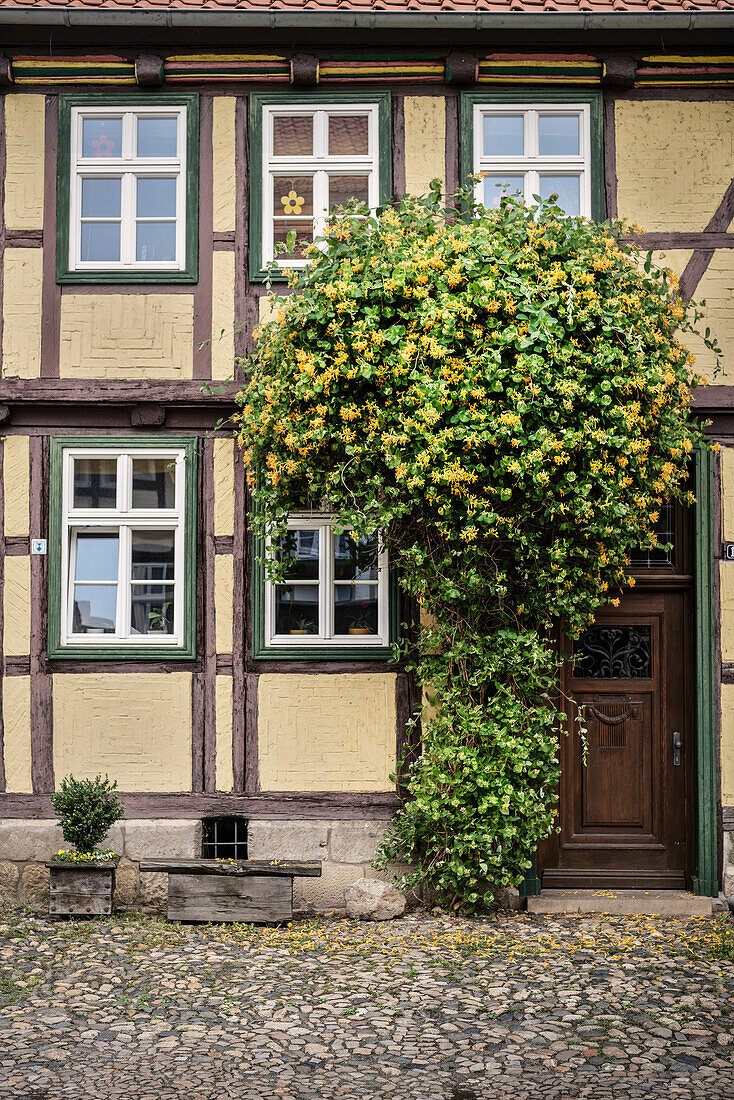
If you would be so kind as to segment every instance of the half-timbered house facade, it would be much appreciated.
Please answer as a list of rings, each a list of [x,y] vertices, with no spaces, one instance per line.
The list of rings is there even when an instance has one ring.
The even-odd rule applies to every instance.
[[[1,1],[0,101],[0,594],[0,891],[32,901],[44,896],[44,861],[58,845],[49,798],[61,776],[110,773],[123,793],[127,817],[109,838],[121,856],[117,893],[122,904],[153,902],[162,884],[137,872],[140,858],[210,854],[324,859],[323,879],[305,881],[303,905],[340,905],[344,886],[365,871],[397,800],[392,775],[420,692],[403,667],[388,661],[405,609],[387,561],[366,571],[326,515],[292,517],[296,564],[288,585],[269,586],[249,534],[247,482],[230,433],[216,426],[232,407],[234,360],[249,348],[257,321],[268,314],[266,269],[279,240],[316,235],[329,207],[355,194],[374,207],[396,194],[425,191],[435,177],[450,191],[471,172],[484,172],[479,194],[490,204],[505,190],[559,197],[566,210],[598,219],[622,215],[641,226],[639,240],[680,274],[682,295],[707,299],[707,322],[725,351],[719,374],[705,348],[692,348],[711,385],[692,394],[722,452],[699,456],[692,474],[698,503],[690,512],[671,506],[661,512],[661,533],[672,548],[635,558],[636,585],[583,636],[583,679],[568,673],[570,694],[587,706],[591,755],[585,768],[577,742],[563,737],[559,833],[544,845],[525,888],[588,886],[734,892],[734,480],[734,2],[726,0],[315,0],[37,0]]]

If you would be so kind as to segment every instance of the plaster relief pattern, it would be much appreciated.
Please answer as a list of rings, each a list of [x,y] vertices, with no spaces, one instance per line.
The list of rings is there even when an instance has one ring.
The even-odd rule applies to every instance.
[[[56,675],[53,685],[54,741],[54,768],[57,778],[72,772],[78,779],[106,773],[117,780],[120,790],[171,792],[191,790],[191,674],[184,672],[177,673]]]
[[[734,662],[734,562],[723,561],[719,564],[720,576],[721,641],[721,657],[724,662]]]
[[[734,447],[722,447],[720,452],[721,468],[721,494],[722,516],[722,537],[724,541],[734,541]]]
[[[40,375],[42,278],[43,255],[41,248],[6,248],[4,255],[2,366],[3,378],[35,378]]]
[[[225,380],[234,376],[234,338],[235,254],[230,251],[214,251],[213,256],[212,287],[212,332],[211,343],[212,377],[218,380]]]
[[[94,295],[69,293],[62,296],[61,317],[60,372],[62,377],[80,378],[87,377],[123,379],[128,378],[191,378],[193,361],[193,296],[186,294],[116,294]]]
[[[6,788],[9,793],[32,793],[31,766],[30,677],[9,677],[4,679],[3,688],[2,710],[4,729],[4,758],[6,777]]]
[[[233,653],[233,611],[234,571],[233,557],[229,555],[216,555],[215,560],[215,583],[214,587],[216,648],[217,653],[228,654]]]
[[[715,252],[708,267],[699,284],[694,296],[696,300],[705,300],[703,328],[709,327],[721,346],[723,353],[720,372],[715,375],[715,358],[700,339],[686,335],[684,342],[696,356],[695,369],[715,385],[734,385],[734,311],[731,306],[734,299],[734,249],[720,249]]]
[[[445,141],[446,123],[445,102],[442,96],[404,96],[405,153],[405,170],[406,194],[422,194],[427,192],[432,179],[439,178],[445,186]]]
[[[233,681],[231,676],[221,675],[216,678],[216,790],[225,792],[232,791],[234,786],[233,767]]]
[[[641,224],[646,231],[703,231],[718,207],[731,180],[734,161],[734,104],[727,102],[638,101],[620,100],[615,105],[616,154],[619,214]]]
[[[213,100],[212,144],[213,160],[213,227],[215,232],[226,232],[235,230],[235,210],[236,188],[235,161],[235,109],[236,101],[234,97],[215,96]]]
[[[5,559],[3,644],[5,656],[27,656],[30,652],[30,631],[31,597],[30,560],[29,556],[7,556]]]
[[[721,690],[721,796],[723,805],[734,805],[734,685],[723,684]]]
[[[3,481],[4,503],[4,533],[6,537],[24,537],[29,535],[29,436],[6,436],[3,442]]]
[[[25,95],[9,95],[5,97],[6,174],[5,179],[5,224],[8,229],[43,229],[45,121],[45,96],[37,94]]]
[[[389,775],[394,768],[396,747],[395,674],[322,675],[264,674],[259,678],[258,701],[258,725],[260,784],[265,791],[393,791]]]
[[[215,438],[213,456],[214,506],[214,535],[232,536],[234,532],[234,441],[230,438]]]

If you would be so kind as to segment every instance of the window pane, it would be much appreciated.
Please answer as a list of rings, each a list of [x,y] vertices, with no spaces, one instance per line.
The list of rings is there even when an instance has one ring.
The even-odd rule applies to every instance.
[[[580,155],[579,115],[540,115],[538,119],[539,135],[539,155],[544,156],[551,156]]]
[[[122,121],[121,117],[113,118],[103,118],[96,116],[82,119],[82,156],[85,158],[120,157],[122,152]]]
[[[132,508],[154,509],[171,509],[175,507],[175,460],[171,458],[134,458],[133,463]]]
[[[329,119],[329,154],[342,156],[355,155],[368,155],[369,149],[368,116],[364,115],[354,116],[332,115]]]
[[[378,579],[377,556],[377,538],[363,538],[356,542],[349,533],[344,534],[335,535],[334,542],[335,549],[334,576],[336,580],[374,580]]]
[[[675,565],[675,552],[676,530],[674,504],[670,501],[666,501],[658,508],[658,518],[654,525],[654,531],[658,542],[668,548],[643,546],[636,548],[631,552],[631,566],[635,568],[651,568]]]
[[[116,491],[117,463],[115,459],[88,458],[74,458],[73,463],[73,508],[116,508]]]
[[[175,535],[173,531],[147,531],[140,530],[132,532],[132,569],[131,576],[133,580],[170,581],[174,580],[175,542]]]
[[[337,585],[334,590],[335,596],[334,618],[335,634],[340,635],[377,634],[378,592],[378,585]]]
[[[280,243],[287,244],[287,236],[291,231],[295,231],[297,235],[296,246],[292,253],[282,253],[279,259],[286,259],[290,256],[297,258],[303,257],[305,246],[313,240],[313,226],[311,222],[301,222],[277,219],[274,223],[274,244]]]
[[[310,529],[290,530],[285,537],[277,554],[278,561],[286,561],[286,577],[293,579],[317,580],[319,575],[319,531]]]
[[[137,181],[137,215],[140,219],[144,217],[165,218],[176,216],[176,179],[169,177],[140,177]]]
[[[273,117],[273,154],[277,156],[298,155],[313,156],[313,116],[289,115],[278,115]]]
[[[83,218],[119,218],[121,214],[121,178],[83,178],[82,183],[82,191],[81,214]]]
[[[177,118],[158,118],[140,117],[137,121],[137,157],[146,157],[165,158],[177,156]]]
[[[313,215],[313,178],[309,176],[300,177],[274,177],[274,215],[302,215],[309,216]]]
[[[118,533],[87,533],[79,532],[76,541],[76,554],[75,581],[117,581],[118,567],[119,538]]]
[[[81,261],[95,262],[120,261],[120,222],[83,222],[81,228]]]
[[[350,176],[340,175],[329,177],[329,209],[335,206],[345,206],[353,198],[369,205],[369,182],[367,176]]]
[[[131,618],[130,629],[132,634],[147,634],[151,633],[172,634],[174,629],[174,586],[137,585],[133,584],[131,590]]]
[[[275,585],[275,632],[280,635],[284,634],[301,635],[318,634],[318,585],[299,585],[293,586]]]
[[[580,214],[580,180],[578,176],[540,175],[539,190],[540,197],[544,200],[548,199],[552,193],[558,195],[557,203],[565,213],[574,216]]]
[[[136,259],[140,261],[157,262],[176,261],[176,222],[138,222],[136,233]]]
[[[117,589],[116,585],[78,585],[74,585],[74,598],[72,626],[73,633],[115,633]]]
[[[488,208],[498,208],[502,197],[519,191],[522,198],[524,186],[524,175],[491,174],[484,177],[484,205]]]
[[[524,117],[520,115],[504,115],[490,114],[483,117],[484,155],[502,156],[519,156],[524,154]]]

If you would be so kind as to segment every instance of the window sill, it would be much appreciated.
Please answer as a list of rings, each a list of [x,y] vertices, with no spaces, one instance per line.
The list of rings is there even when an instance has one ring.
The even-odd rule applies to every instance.
[[[388,645],[370,646],[348,645],[320,645],[302,646],[290,645],[292,646],[253,647],[253,660],[297,660],[308,661],[313,659],[324,660],[356,660],[363,661],[375,660],[383,662],[393,657],[393,648]]]
[[[50,660],[76,660],[123,661],[127,660],[176,661],[193,660],[196,655],[194,646],[129,645],[111,644],[103,646],[79,645],[50,646],[46,657]]]
[[[171,270],[161,271],[131,269],[123,271],[119,270],[107,271],[103,270],[87,271],[69,271],[57,272],[56,282],[60,284],[131,284],[135,283],[154,284],[187,283],[192,284],[198,282],[198,270],[190,271]]]

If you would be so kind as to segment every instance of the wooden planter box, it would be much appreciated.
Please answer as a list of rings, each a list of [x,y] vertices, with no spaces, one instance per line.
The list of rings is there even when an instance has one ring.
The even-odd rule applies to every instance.
[[[167,917],[171,921],[273,923],[290,920],[293,915],[293,878],[297,876],[320,877],[321,861],[239,861],[235,863],[206,859],[153,859],[140,862],[140,872],[168,873]]]
[[[111,915],[112,911],[115,877],[116,859],[104,862],[94,863],[51,862],[45,863],[50,871],[50,883],[49,916],[76,916]]]

